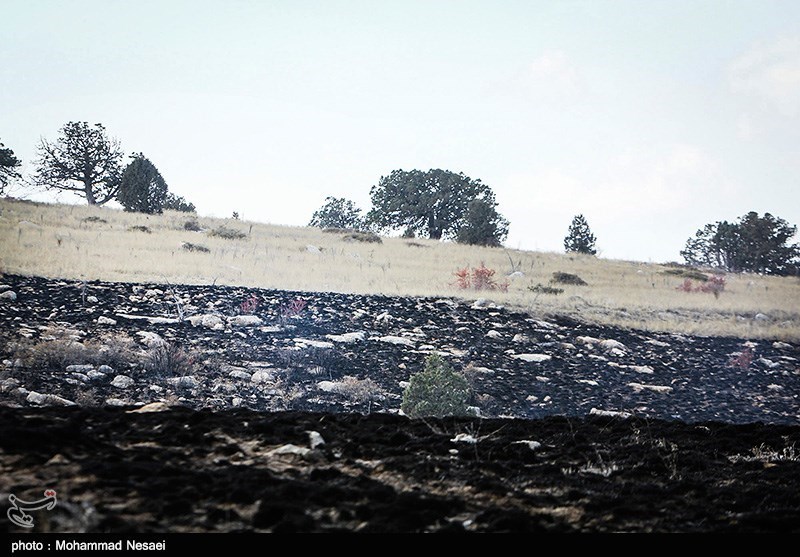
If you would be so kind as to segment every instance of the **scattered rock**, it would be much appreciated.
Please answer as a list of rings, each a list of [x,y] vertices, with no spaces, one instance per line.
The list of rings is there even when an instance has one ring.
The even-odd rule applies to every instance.
[[[207,328],[214,330],[224,330],[224,323],[222,319],[219,315],[211,314],[204,314],[190,317],[186,319],[195,327],[201,326]]]
[[[106,405],[115,407],[119,407],[130,406],[129,402],[126,401],[122,399],[114,398],[108,398],[104,401]]]
[[[252,381],[253,379],[253,375],[255,375],[242,370],[234,369],[228,373],[228,376],[232,378],[247,381]],[[266,373],[260,370],[255,373]],[[254,382],[258,383],[262,381],[253,381]]]
[[[85,373],[90,380],[97,380],[106,377],[106,374],[102,372],[94,370],[91,370]]]
[[[763,313],[757,313],[754,317],[755,320],[761,322],[765,322],[770,321],[770,317],[767,315]]]
[[[599,384],[596,380],[579,379],[575,380],[579,383],[587,384],[593,386],[599,386]]]
[[[258,370],[250,376],[244,372],[240,372],[236,375],[233,374],[237,372],[231,372],[230,376],[235,377],[242,379],[248,378],[252,383],[257,384],[261,384],[265,383],[270,382],[275,378],[272,372],[264,370]]]
[[[8,290],[7,291],[0,293],[0,300],[13,301],[17,300],[17,296],[15,292]]]
[[[311,347],[323,349],[332,349],[335,345],[331,342],[300,338],[295,338],[292,340],[301,347]]]
[[[147,413],[160,412],[170,409],[169,405],[163,402],[151,402],[153,403],[146,404],[137,409],[131,410],[127,413]]]
[[[454,438],[450,439],[451,442],[458,443],[458,442],[470,444],[476,444],[479,440],[471,434],[464,433],[460,433],[456,434]]]
[[[92,295],[86,298],[86,301],[92,304],[97,304],[99,301],[97,297]]]
[[[773,348],[782,350],[787,349],[791,349],[792,345],[789,344],[784,342],[777,341],[772,344]]]
[[[297,456],[306,456],[311,453],[311,449],[305,447],[301,447],[293,444],[287,444],[276,448],[268,452],[268,456],[294,455]]]
[[[321,253],[321,249],[318,247],[310,244],[306,246],[306,251],[309,253],[313,253],[317,254]]]
[[[607,352],[611,354],[614,350],[623,352],[627,350],[626,346],[620,342],[613,340],[602,340],[599,344],[600,348]]]
[[[32,404],[43,406],[76,406],[75,402],[69,400],[56,395],[48,394],[43,394],[33,391],[27,393],[26,401]]]
[[[93,365],[88,364],[84,365],[69,365],[65,367],[66,371],[72,373],[81,373],[86,374],[91,371],[95,369]]]
[[[107,365],[100,365],[97,371],[104,374],[114,373],[115,370],[111,367]]]
[[[366,336],[364,332],[359,331],[355,332],[346,333],[339,335],[335,335],[331,334],[327,335],[325,337],[334,342],[339,343],[352,343],[365,340]]]
[[[473,309],[485,309],[489,308],[494,304],[488,300],[484,298],[478,298],[470,307]]]
[[[317,383],[317,388],[325,392],[337,392],[339,387],[338,383],[331,381],[322,381]]]
[[[538,363],[550,360],[552,359],[552,356],[543,354],[516,354],[512,356],[513,358],[528,362],[533,362]]]
[[[166,379],[166,382],[176,388],[180,388],[193,389],[198,387],[199,383],[194,376],[189,375],[187,376],[175,377]]]
[[[633,417],[631,413],[621,411],[617,411],[603,410],[595,408],[592,408],[589,413],[591,415],[601,416],[608,417],[616,417],[625,419]]]
[[[495,339],[499,339],[503,337],[502,333],[492,329],[487,332],[485,336],[488,338]]]
[[[151,332],[147,331],[140,331],[136,333],[136,334],[144,345],[149,348],[159,347],[165,345],[166,343],[162,337],[156,333]]]
[[[321,434],[316,431],[307,431],[309,438],[309,445],[312,450],[317,448],[325,444],[325,441]]]
[[[532,440],[518,440],[511,443],[514,444],[518,444],[525,445],[531,450],[535,450],[540,449],[542,445],[540,442]]]
[[[774,362],[766,358],[761,357],[758,361],[760,363],[769,369],[774,369],[778,367],[780,367],[780,363],[776,362]]]
[[[100,316],[97,320],[97,324],[100,325],[108,325],[112,326],[117,325],[117,321],[113,319],[104,316]]]
[[[117,388],[122,389],[126,389],[130,387],[134,384],[134,380],[130,377],[125,375],[119,375],[115,376],[111,383],[111,385]]]
[[[512,342],[517,343],[526,343],[530,341],[529,337],[526,335],[519,333],[518,333],[512,338]]]
[[[396,336],[388,335],[377,338],[378,341],[397,345],[401,345],[411,347],[415,347],[415,343],[411,340],[407,338]]]
[[[229,317],[227,321],[230,326],[236,327],[240,327],[259,326],[263,324],[263,320],[257,316],[251,315],[236,315],[238,316]]]
[[[767,387],[767,389],[774,391],[781,391],[785,388],[783,386],[775,384],[769,384]]]
[[[634,382],[631,382],[626,385],[634,389],[634,392],[640,392],[643,390],[647,390],[658,393],[663,394],[672,392],[673,388],[670,386],[663,386],[643,384]]]
[[[651,367],[646,365],[639,366],[635,365],[628,365],[627,368],[632,370],[638,373],[649,374],[653,374],[655,370]]]

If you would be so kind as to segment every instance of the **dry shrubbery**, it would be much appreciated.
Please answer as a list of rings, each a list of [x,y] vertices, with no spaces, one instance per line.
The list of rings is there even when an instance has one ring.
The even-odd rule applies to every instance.
[[[153,347],[148,350],[145,356],[144,363],[145,370],[160,376],[182,376],[191,375],[196,369],[197,363],[195,355],[190,352],[186,352],[180,347],[173,344],[165,343]]]
[[[21,360],[23,366],[29,369],[63,373],[68,365],[106,365],[118,370],[127,368],[138,363],[140,357],[134,342],[128,336],[115,336],[103,340],[82,342],[68,336],[59,338],[49,338],[36,343],[20,343],[15,349],[15,357]]]
[[[232,240],[243,239],[247,237],[247,234],[241,231],[227,227],[223,225],[208,232],[209,236]]]

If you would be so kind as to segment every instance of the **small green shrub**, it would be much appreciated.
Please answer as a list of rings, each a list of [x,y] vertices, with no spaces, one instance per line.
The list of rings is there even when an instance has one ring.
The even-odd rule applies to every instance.
[[[191,231],[201,231],[202,229],[199,223],[196,219],[192,219],[186,221],[183,226],[184,230]]]
[[[182,243],[182,248],[187,251],[194,252],[199,252],[206,253],[211,252],[209,248],[200,244],[195,244],[187,242]]]
[[[382,240],[380,236],[374,233],[370,232],[355,232],[345,234],[342,238],[343,240],[349,242],[355,241],[367,243],[382,243]]]
[[[83,219],[82,218],[82,222],[96,223],[107,224],[108,221],[100,217],[96,216],[90,216]]]
[[[701,272],[694,269],[686,268],[672,268],[662,271],[662,274],[676,276],[683,278],[704,282],[708,282],[708,276],[704,273]]]
[[[560,272],[554,272],[553,277],[550,281],[551,283],[581,286],[587,285],[587,283],[577,275],[568,273]]]
[[[558,295],[563,293],[564,289],[547,286],[540,284],[536,284],[538,285],[528,287],[529,290],[535,293],[543,294]]]
[[[426,358],[424,371],[414,375],[410,379],[409,384],[404,391],[401,408],[406,415],[412,418],[429,417],[464,416],[468,415],[467,406],[471,396],[471,391],[467,379],[461,374],[456,372],[438,354],[432,354]]]
[[[229,239],[233,240],[246,238],[247,234],[241,231],[223,226],[220,226],[208,232],[209,236],[213,236],[218,237],[225,239]]]

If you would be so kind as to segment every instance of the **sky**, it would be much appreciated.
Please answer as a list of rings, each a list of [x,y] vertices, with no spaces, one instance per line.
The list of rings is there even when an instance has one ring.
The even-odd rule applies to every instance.
[[[14,150],[30,174],[41,137],[53,141],[67,121],[101,122],[127,153],[142,152],[157,166],[172,191],[195,203],[200,215],[228,217],[236,210],[244,220],[304,226],[328,196],[347,197],[366,211],[370,206],[369,189],[393,170],[443,168],[480,180],[495,190],[499,210],[511,223],[507,247],[560,252],[572,217],[583,213],[594,233],[601,257],[654,262],[678,261],[685,241],[706,223],[734,219],[750,211],[768,212],[800,225],[800,3],[795,0],[649,1],[374,0],[362,1],[3,0],[0,27],[0,141]],[[17,188],[11,194],[39,200],[82,202],[72,194],[32,192]]]

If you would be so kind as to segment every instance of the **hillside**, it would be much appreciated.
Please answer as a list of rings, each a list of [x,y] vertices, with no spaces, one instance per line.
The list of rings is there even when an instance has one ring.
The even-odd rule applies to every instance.
[[[469,246],[419,239],[383,238],[382,243],[364,243],[312,228],[278,226],[226,219],[196,218],[180,212],[151,216],[95,207],[40,204],[4,199],[0,201],[0,272],[70,279],[183,284],[221,284],[292,290],[391,295],[482,297],[541,316],[556,314],[594,323],[691,334],[791,340],[800,339],[800,279],[728,274],[725,291],[717,298],[707,293],[688,293],[675,289],[685,281],[674,267],[589,257]],[[455,284],[455,270],[482,264],[495,271],[498,284],[514,271],[521,271],[509,279],[508,292],[461,290]],[[553,285],[565,291],[558,295],[533,293],[528,287],[549,284],[554,272],[574,273],[587,282],[587,286]],[[246,234],[242,239],[226,239],[208,234],[222,226]],[[200,230],[185,230],[186,221],[197,220]],[[206,247],[208,252],[186,250],[186,243]]]

